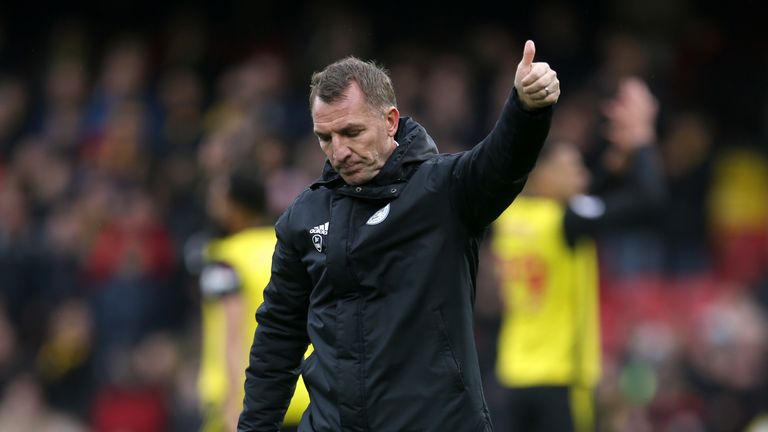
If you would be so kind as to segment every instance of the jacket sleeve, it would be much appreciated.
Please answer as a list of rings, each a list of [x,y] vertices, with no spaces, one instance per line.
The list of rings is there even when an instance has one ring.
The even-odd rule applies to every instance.
[[[521,107],[515,88],[513,89],[491,133],[472,149],[461,155],[454,166],[452,174],[452,195],[457,208],[466,226],[473,231],[480,230],[492,222],[506,209],[521,190],[536,160],[548,133],[552,114],[552,106],[529,112]]]
[[[584,235],[594,236],[617,227],[637,226],[649,223],[662,210],[665,200],[665,192],[664,177],[659,156],[654,146],[645,146],[633,151],[626,175],[621,186],[599,195],[583,195],[571,199],[566,209],[564,223],[565,233],[569,243],[573,244],[578,237]]]
[[[246,370],[244,409],[240,416],[237,430],[241,432],[262,431],[276,432],[280,429],[297,381],[302,360],[309,343],[306,327],[309,295],[311,282],[297,252],[290,245],[285,235],[286,213],[276,225],[277,243],[273,257],[271,278],[264,292],[264,301],[255,314],[258,323],[250,353],[249,364]]]

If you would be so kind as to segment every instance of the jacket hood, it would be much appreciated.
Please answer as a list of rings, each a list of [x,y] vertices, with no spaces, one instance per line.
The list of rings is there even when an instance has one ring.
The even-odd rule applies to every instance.
[[[381,170],[368,184],[376,186],[386,185],[392,182],[407,179],[418,164],[437,155],[438,151],[436,144],[423,127],[410,117],[403,117],[399,120],[398,129],[395,139],[399,145],[390,156]],[[343,179],[333,168],[326,158],[321,178],[313,183],[310,188],[315,189],[320,186],[332,187],[339,184],[344,184]]]

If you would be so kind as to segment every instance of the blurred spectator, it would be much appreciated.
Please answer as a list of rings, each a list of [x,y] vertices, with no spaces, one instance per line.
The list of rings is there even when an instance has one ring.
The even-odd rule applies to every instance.
[[[0,430],[11,432],[26,432],[30,431],[49,432],[84,432],[88,430],[82,423],[71,417],[57,412],[49,408],[46,404],[39,384],[33,375],[27,372],[23,372],[16,375],[5,387],[2,399],[0,399]]]
[[[124,347],[119,354],[115,356],[110,364],[109,377],[106,384],[100,388],[96,396],[91,415],[91,427],[94,432],[118,432],[127,430],[139,432],[160,432],[169,431],[171,424],[171,416],[169,409],[171,402],[170,386],[174,379],[178,362],[177,350],[174,341],[161,333],[149,335],[129,347]]]
[[[15,171],[22,186],[29,198],[31,207],[33,212],[32,216],[37,220],[47,217],[49,212],[54,205],[66,199],[71,188],[74,175],[72,167],[68,159],[51,147],[50,143],[37,136],[28,136],[19,141],[13,160]]]
[[[83,60],[76,58],[69,57],[65,58],[54,58],[45,76],[44,89],[44,98],[36,128],[41,136],[53,147],[73,155],[82,138],[84,106],[88,92],[88,79],[86,67]]]
[[[163,127],[160,138],[163,151],[172,153],[188,151],[194,149],[201,134],[202,118],[202,111],[204,107],[204,88],[199,76],[192,69],[173,69],[166,72],[161,81],[159,91],[159,97],[161,105]]]
[[[102,125],[101,134],[97,139],[90,141],[85,151],[84,156],[90,168],[99,173],[109,177],[120,183],[141,184],[149,173],[149,151],[146,136],[147,131],[145,107],[135,102],[120,102],[112,106],[107,117]]]
[[[28,119],[26,117],[29,107],[29,97],[27,89],[23,81],[16,77],[0,75],[0,161],[6,158],[11,154],[16,143],[23,133]]]
[[[34,218],[29,198],[22,189],[22,185],[16,176],[6,178],[0,186],[0,301],[4,304],[10,321],[18,338],[21,359],[34,353],[42,328],[38,314],[45,311],[36,310],[37,302],[41,299],[38,268],[39,234],[34,227]]]
[[[702,420],[713,430],[742,430],[750,420],[765,410],[768,399],[768,383],[765,365],[768,360],[768,322],[765,315],[744,290],[730,290],[701,313],[695,324],[690,344],[688,361],[691,368],[691,379],[696,392],[702,403],[701,412]]]
[[[35,364],[48,400],[52,406],[82,418],[86,417],[90,409],[91,397],[94,389],[93,352],[94,344],[91,314],[87,304],[81,300],[68,300],[57,307],[51,314],[43,341],[38,352]]]
[[[179,312],[174,309],[175,287],[168,285],[174,262],[173,251],[167,229],[158,218],[153,203],[145,192],[139,190],[115,191],[119,194],[113,205],[117,207],[110,214],[112,220],[97,233],[83,265],[85,282],[93,303],[97,345],[97,373],[108,367],[108,363],[128,347],[136,343],[151,331],[168,327]]]
[[[269,281],[272,255],[276,241],[268,204],[267,189],[259,170],[241,160],[228,175],[220,176],[211,180],[207,197],[207,208],[214,227],[214,236],[205,248],[206,263],[200,275],[202,332],[201,361],[197,382],[203,419],[202,432],[234,431],[242,409],[244,378],[243,372],[248,363],[249,350],[257,325],[253,315],[263,301],[262,291]],[[287,428],[296,428],[309,401],[309,394],[300,378],[284,421]],[[264,166],[263,162],[255,164]]]
[[[126,102],[140,103],[147,95],[148,62],[146,48],[142,41],[137,36],[122,36],[111,44],[105,54],[98,79],[98,85],[94,90],[94,97],[90,100],[87,115],[89,131],[99,131],[110,114],[114,106]]]

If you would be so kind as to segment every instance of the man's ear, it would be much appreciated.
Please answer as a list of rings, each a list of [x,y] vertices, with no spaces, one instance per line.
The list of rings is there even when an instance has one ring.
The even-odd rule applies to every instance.
[[[398,110],[395,106],[391,106],[386,113],[387,133],[389,137],[393,137],[396,135],[398,128],[400,115]]]

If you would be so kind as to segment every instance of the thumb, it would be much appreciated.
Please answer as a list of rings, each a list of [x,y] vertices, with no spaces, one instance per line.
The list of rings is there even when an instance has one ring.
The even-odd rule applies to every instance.
[[[531,66],[535,55],[535,43],[531,40],[527,40],[524,47],[523,57],[521,61],[521,66]]]

